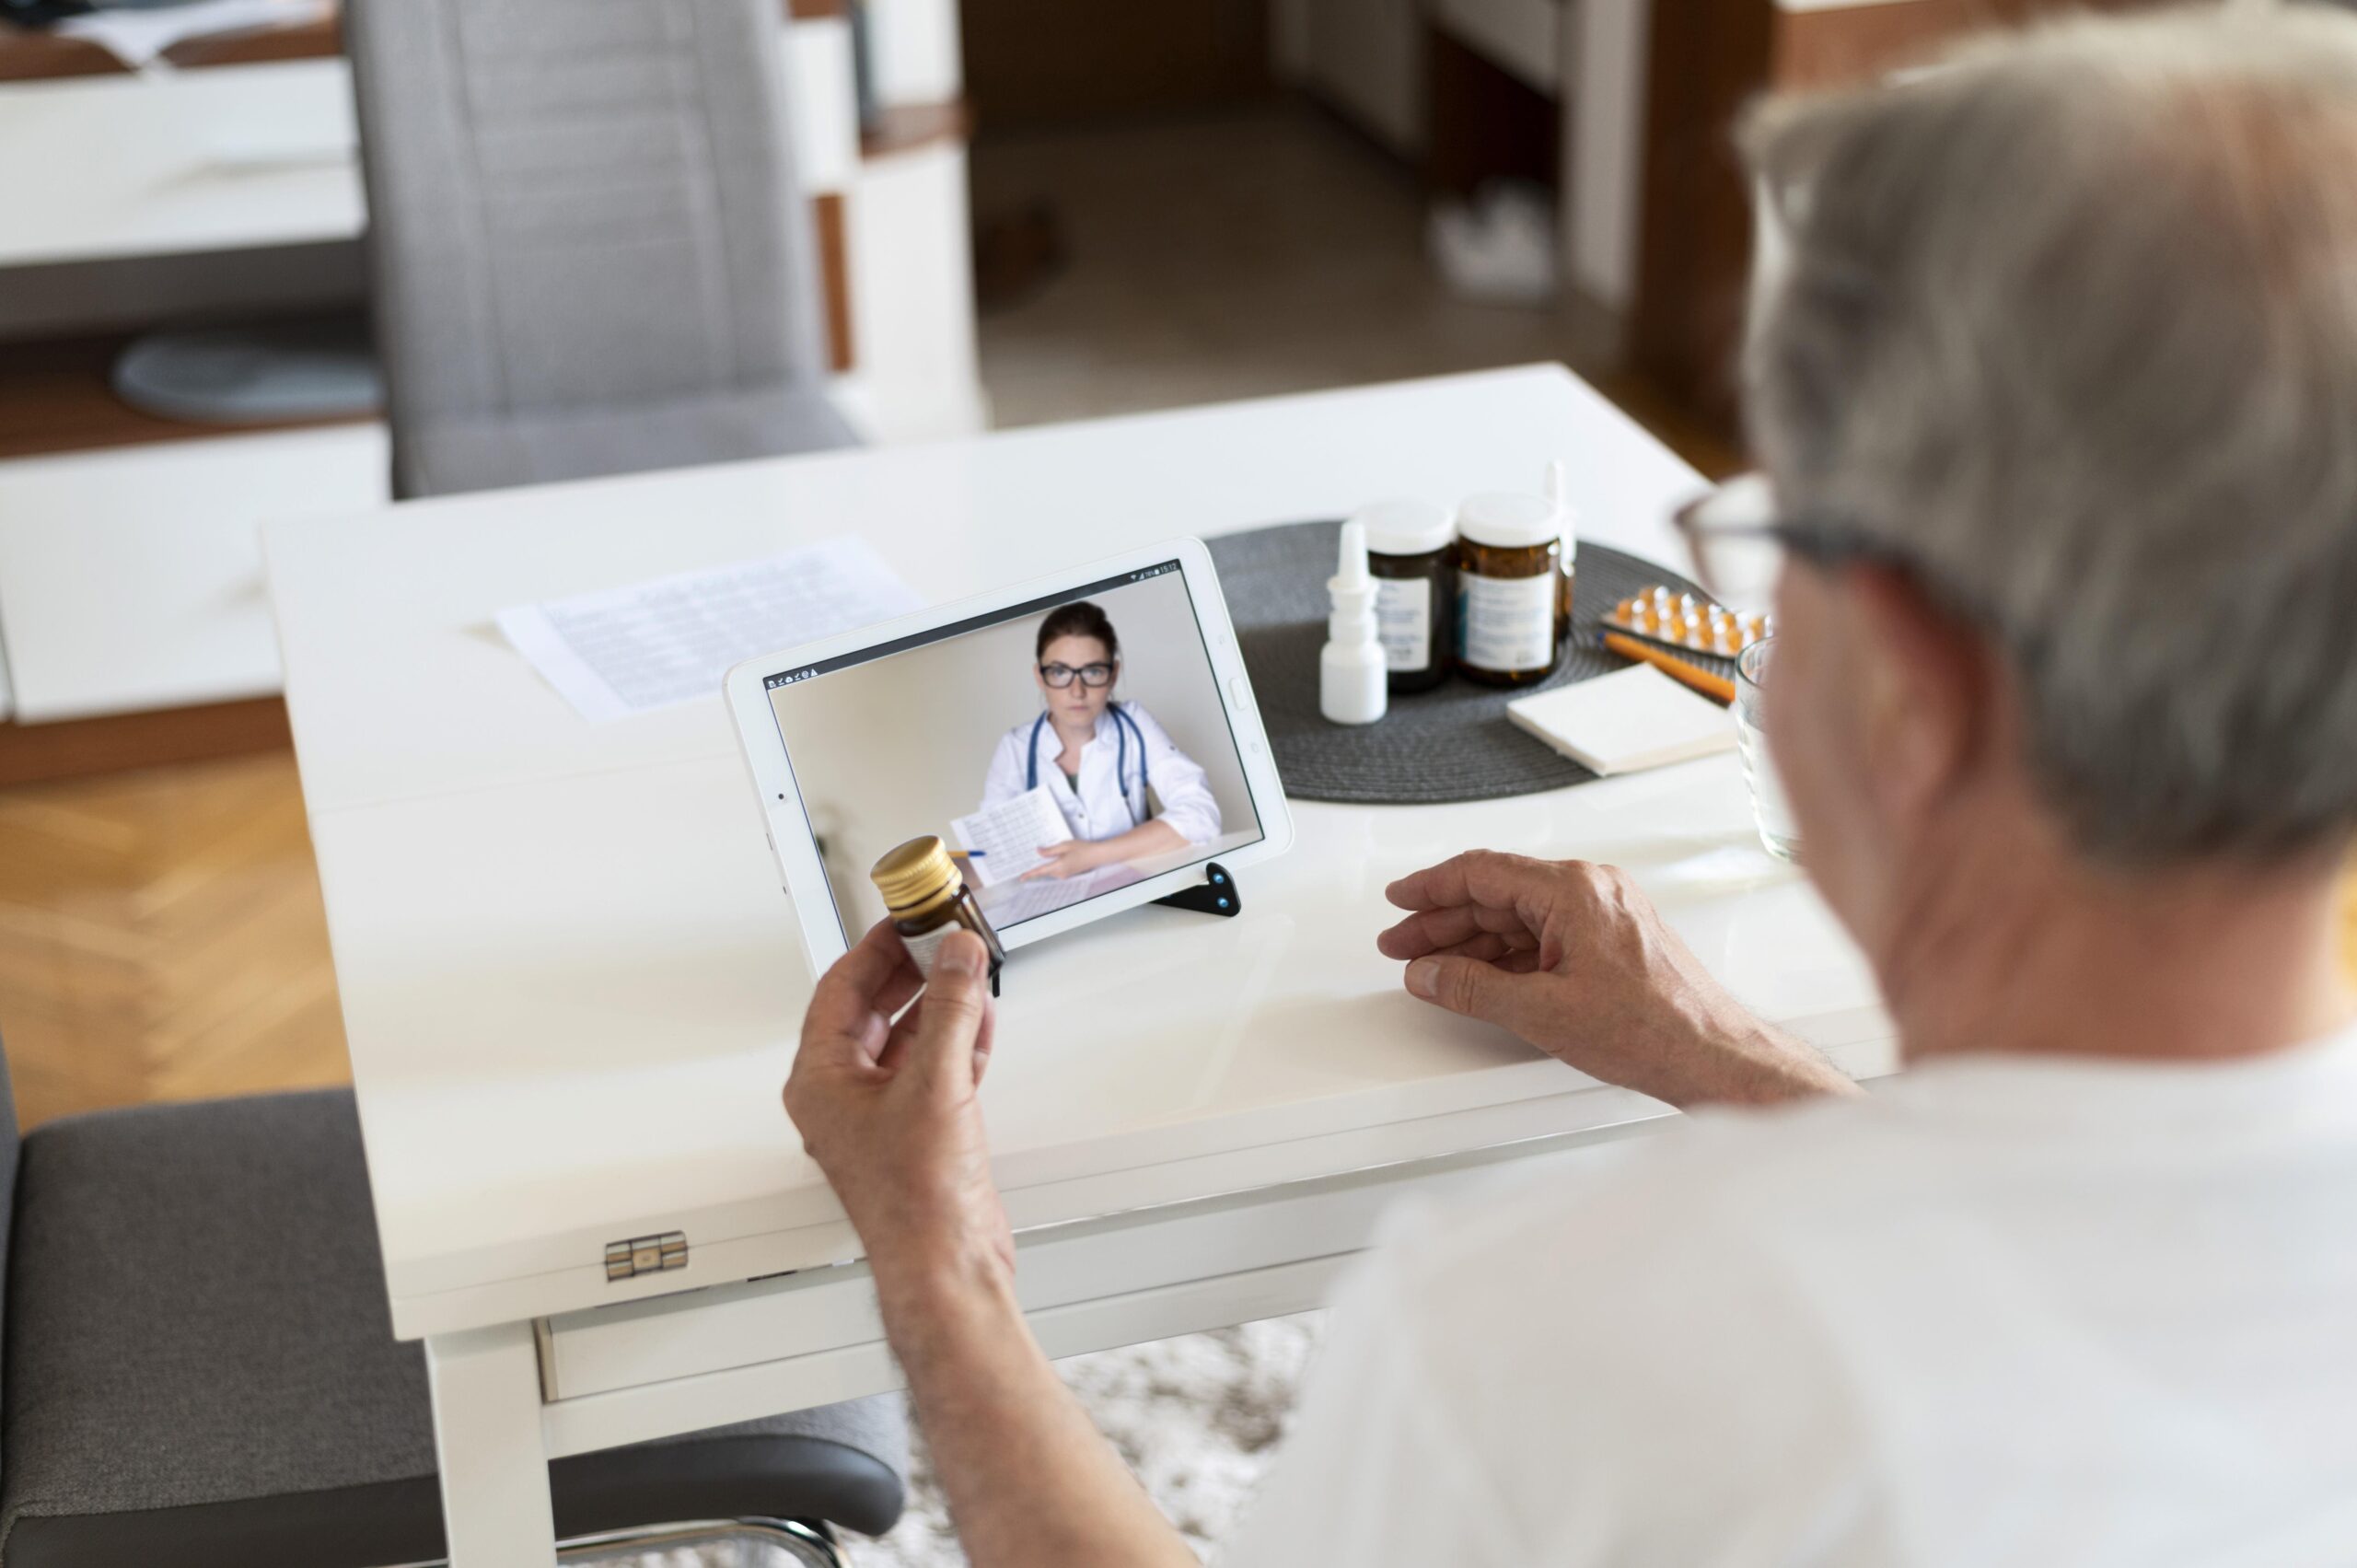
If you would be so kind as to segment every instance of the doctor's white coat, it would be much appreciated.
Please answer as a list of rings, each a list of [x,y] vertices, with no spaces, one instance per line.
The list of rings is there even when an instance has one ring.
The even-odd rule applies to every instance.
[[[1222,832],[1221,812],[1202,768],[1178,749],[1156,721],[1139,704],[1120,701],[1099,715],[1095,735],[1083,748],[1076,792],[1058,765],[1062,745],[1051,724],[1042,726],[1028,718],[1006,733],[996,748],[987,772],[981,806],[984,810],[1027,791],[1028,765],[1036,736],[1038,784],[1049,788],[1075,839],[1096,841],[1116,836],[1151,820],[1166,821],[1191,844],[1207,843]],[[1134,720],[1137,731],[1129,734],[1125,765],[1114,708]],[[1146,754],[1143,778],[1161,809],[1155,815],[1142,804],[1140,736]]]

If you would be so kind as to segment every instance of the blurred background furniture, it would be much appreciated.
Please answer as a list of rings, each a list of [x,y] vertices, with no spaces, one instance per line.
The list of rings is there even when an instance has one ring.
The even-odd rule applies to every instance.
[[[1155,392],[1155,405],[1548,356],[1569,360],[1698,455],[1734,447],[1730,362],[1750,233],[1728,133],[1741,103],[1770,86],[1833,84],[1912,59],[1962,30],[2047,8],[2054,0],[1188,0],[1124,8],[1075,0],[779,0],[785,103],[822,284],[830,396],[864,439],[887,442],[968,433],[986,424],[969,248],[968,123],[982,123],[998,167],[981,253],[1008,261],[1010,300],[1055,296],[1002,335],[1023,369],[1069,377],[1184,332],[1218,340],[1218,325],[1157,287],[1154,267],[1207,278],[1251,321],[1257,295],[1286,293],[1412,331],[1435,311],[1427,298],[1374,300],[1364,271],[1371,248],[1420,247],[1420,235],[1331,231],[1324,255],[1262,257],[1256,190],[1340,158],[1440,203],[1513,181],[1552,208],[1560,295],[1553,310],[1446,327],[1443,353],[1287,357],[1257,329],[1204,345],[1229,363]],[[119,407],[102,391],[104,368],[127,331],[234,313],[354,311],[366,296],[357,238],[366,219],[347,73],[333,17],[303,25],[183,41],[138,74],[87,41],[0,28],[0,137],[74,156],[13,158],[0,174],[0,781],[284,744],[275,657],[246,540],[284,502],[235,500],[287,494],[291,465],[303,465],[332,508],[380,500],[384,434],[371,420],[327,425],[288,444],[272,431],[212,436]],[[1107,200],[1106,178],[1193,203],[1179,238],[1148,249],[1085,228],[1079,213]],[[1303,137],[1302,102],[1356,139],[1302,161],[1271,142]],[[1167,311],[1119,342],[1094,333],[1115,311]],[[1022,387],[1017,417],[1062,417],[1072,407]],[[203,459],[173,451],[203,442],[238,443]],[[139,726],[95,719],[167,710]],[[1271,297],[1271,319],[1306,314]]]
[[[137,414],[106,391],[105,369],[130,335],[159,324],[245,316],[356,311],[366,303],[360,237],[367,221],[349,71],[335,20],[183,42],[152,71],[135,74],[92,44],[0,27],[0,140],[20,152],[0,172],[0,782],[284,745],[275,645],[261,588],[254,529],[269,517],[370,505],[387,498],[387,431],[376,419],[280,430],[214,431]],[[859,50],[850,0],[777,0],[776,59],[818,276],[827,393],[853,429],[871,441],[920,439],[972,431],[986,423],[976,363],[968,250],[966,135],[956,0],[865,0]]]
[[[769,48],[772,0],[351,0],[344,12],[370,216],[366,246],[392,444],[395,496],[402,498],[853,445],[857,439],[827,396],[819,258]]]
[[[1865,80],[1936,55],[1941,47],[1980,29],[2071,10],[2136,8],[2154,0],[1625,0],[1652,10],[1642,93],[1640,228],[1634,238],[1626,340],[1627,366],[1656,392],[1723,438],[1734,438],[1736,422],[1735,361],[1753,241],[1750,201],[1734,151],[1732,127],[1746,103],[1770,90],[1830,88]]]
[[[0,1058],[0,1266],[6,1289],[5,1499],[0,1499],[0,1550],[10,1568],[98,1568],[143,1562],[185,1568],[361,1568],[439,1558],[445,1552],[426,1376],[420,1347],[393,1340],[353,1095],[338,1089],[100,1112],[47,1122],[20,1140],[4,1058]],[[881,1534],[901,1511],[907,1437],[899,1400],[873,1400],[557,1460],[550,1482],[560,1537],[673,1537],[668,1521],[745,1521],[800,1562],[836,1562],[822,1520]]]

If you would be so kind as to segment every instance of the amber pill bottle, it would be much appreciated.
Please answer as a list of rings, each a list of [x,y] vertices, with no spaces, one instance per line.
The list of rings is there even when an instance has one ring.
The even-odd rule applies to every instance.
[[[1394,693],[1427,691],[1447,679],[1456,653],[1456,522],[1449,509],[1434,502],[1399,498],[1370,505],[1354,516],[1364,527],[1370,575],[1376,579],[1377,636],[1385,654],[1387,690]]]
[[[1569,623],[1569,603],[1561,567],[1562,519],[1554,503],[1539,495],[1502,493],[1467,497],[1457,511],[1457,671],[1470,680],[1503,687],[1527,686],[1544,679],[1557,669]]]
[[[895,926],[920,971],[929,978],[939,947],[954,930],[968,929],[982,939],[989,952],[988,977],[994,995],[1005,954],[1001,942],[940,838],[930,835],[903,842],[878,859],[870,877],[883,898]]]

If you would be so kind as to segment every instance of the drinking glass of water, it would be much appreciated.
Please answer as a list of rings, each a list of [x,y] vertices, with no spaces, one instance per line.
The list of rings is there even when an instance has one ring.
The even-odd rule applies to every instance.
[[[1736,699],[1734,706],[1743,772],[1749,790],[1759,833],[1767,852],[1780,860],[1799,863],[1799,837],[1785,793],[1771,756],[1764,726],[1764,686],[1776,641],[1772,635],[1747,645],[1736,660]]]

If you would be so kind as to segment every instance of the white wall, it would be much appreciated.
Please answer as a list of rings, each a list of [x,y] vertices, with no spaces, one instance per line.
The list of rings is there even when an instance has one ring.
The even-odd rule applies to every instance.
[[[866,873],[883,853],[910,838],[934,832],[953,842],[948,823],[980,807],[987,764],[1007,729],[1034,720],[1041,706],[1033,674],[1035,639],[1045,612],[775,691],[772,701],[838,901],[853,936],[885,912]],[[1229,831],[1252,824],[1249,797],[1181,576],[1174,574],[1096,595],[1121,641],[1123,668],[1114,695],[1141,704],[1166,728],[1180,749],[1202,766]]]
[[[1573,85],[1562,124],[1566,195],[1561,209],[1569,276],[1586,295],[1618,311],[1629,308],[1634,301],[1641,207],[1652,0],[1577,0],[1563,35],[1567,56],[1563,79]]]

